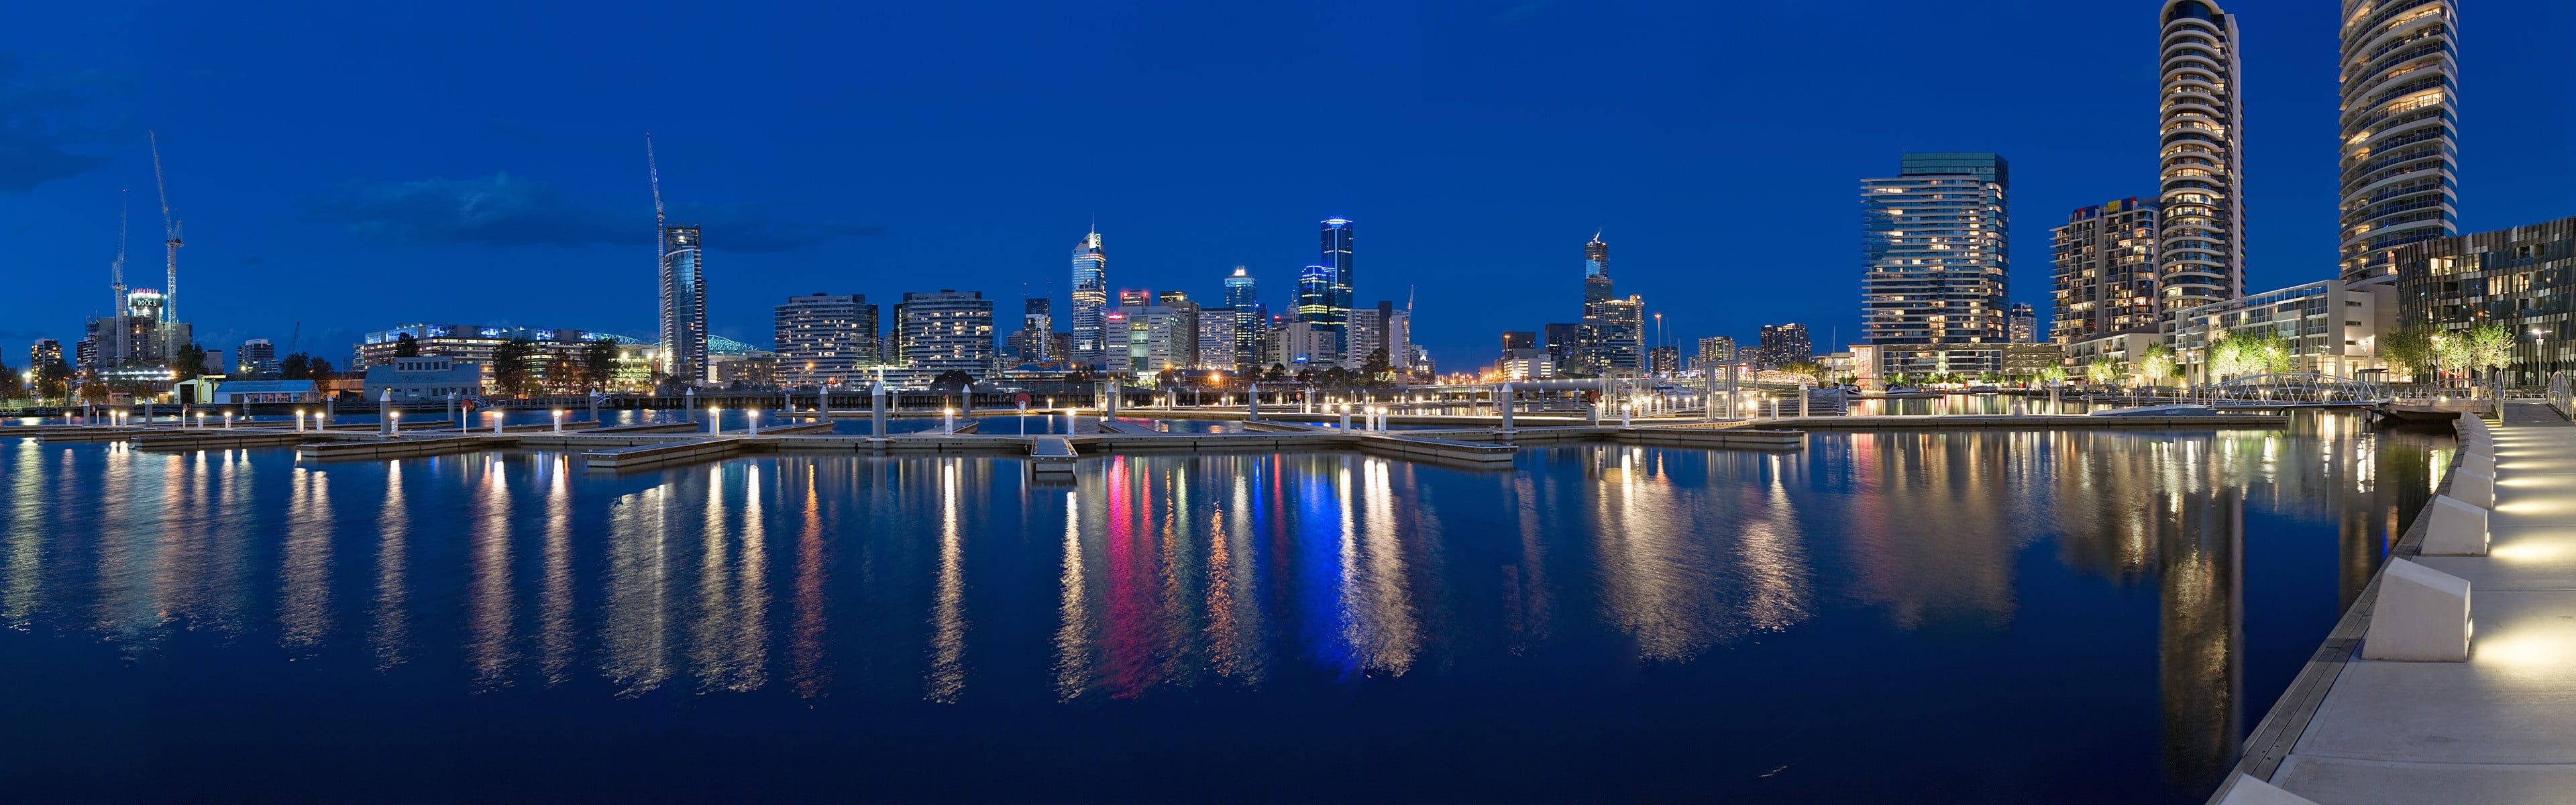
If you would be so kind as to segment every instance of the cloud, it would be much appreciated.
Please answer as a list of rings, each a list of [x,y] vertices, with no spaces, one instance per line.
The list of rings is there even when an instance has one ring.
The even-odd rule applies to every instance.
[[[570,247],[604,244],[651,243],[653,227],[642,212],[614,213],[581,205],[546,183],[497,173],[487,177],[459,180],[433,179],[360,186],[344,197],[318,206],[321,218],[342,224],[359,237],[389,242],[437,245],[537,246]],[[835,238],[877,234],[883,227],[863,224],[785,220],[772,214],[767,204],[677,208],[672,211],[673,222],[698,224],[705,230],[707,248],[718,251],[783,252],[806,248]]]
[[[58,73],[30,70],[12,56],[0,54],[0,192],[22,194],[41,184],[83,173],[106,163],[108,159],[70,150],[112,138],[118,127],[85,122],[80,119],[92,96],[105,89],[110,82],[96,71]]]

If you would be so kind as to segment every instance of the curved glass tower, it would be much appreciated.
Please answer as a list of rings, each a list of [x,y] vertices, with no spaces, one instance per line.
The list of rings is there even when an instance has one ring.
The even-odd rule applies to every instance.
[[[1101,366],[1104,360],[1104,312],[1108,302],[1105,265],[1106,261],[1102,238],[1095,228],[1082,239],[1071,252],[1071,359],[1080,366]]]
[[[2452,0],[2344,0],[2341,34],[2341,163],[2340,262],[2342,278],[2349,283],[2395,281],[2395,268],[2389,255],[2399,246],[2457,234],[2456,161],[2457,153],[2456,8]]]
[[[2157,275],[2160,309],[2168,312],[2243,296],[2245,285],[2239,59],[2236,52],[2237,30],[2234,19],[2206,0],[2169,0],[2163,5],[2160,51],[2160,219]]]

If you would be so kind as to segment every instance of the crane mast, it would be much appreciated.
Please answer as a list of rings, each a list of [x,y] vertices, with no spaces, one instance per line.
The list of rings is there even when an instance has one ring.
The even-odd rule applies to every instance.
[[[166,193],[166,184],[157,147],[157,132],[148,132],[155,171],[156,186],[165,223],[166,273],[160,317],[165,354],[175,360],[179,347],[176,336],[176,326],[179,320],[176,314],[177,283],[176,254],[182,243],[180,222],[172,216]]]
[[[111,315],[123,315],[127,287],[123,278],[123,270],[127,255],[129,205],[125,191],[120,190],[120,233],[116,257],[111,264],[111,280],[114,297],[110,309]]]

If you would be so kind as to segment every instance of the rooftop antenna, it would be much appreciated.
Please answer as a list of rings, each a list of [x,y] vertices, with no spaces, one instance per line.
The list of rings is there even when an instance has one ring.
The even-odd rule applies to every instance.
[[[166,239],[166,276],[160,315],[162,323],[166,325],[177,321],[175,301],[177,296],[176,265],[176,252],[183,244],[181,233],[182,222],[173,217],[167,198],[166,185],[157,146],[157,132],[147,131],[154,164],[156,186],[165,223]],[[174,355],[177,344],[168,344]]]
[[[125,190],[120,190],[120,233],[117,254],[111,265],[111,277],[114,299],[110,311],[120,310],[124,307],[127,288],[122,274],[127,255],[129,205],[129,200]]]

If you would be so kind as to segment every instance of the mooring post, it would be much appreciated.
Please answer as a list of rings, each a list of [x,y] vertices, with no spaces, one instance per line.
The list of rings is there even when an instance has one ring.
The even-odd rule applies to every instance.
[[[391,388],[382,390],[379,403],[380,434],[384,437],[390,438],[394,431],[391,416]]]
[[[600,407],[604,394],[600,389],[595,389],[590,393],[589,406],[591,420],[596,427],[603,423],[600,418]]]
[[[458,417],[457,406],[457,392],[450,391],[447,396],[446,401],[447,417],[450,422],[455,424],[458,432],[462,433],[468,430],[465,423]]]
[[[872,435],[877,438],[884,438],[887,434],[886,390],[881,380],[871,384],[871,407]]]
[[[1248,406],[1247,421],[1256,421],[1260,419],[1259,390],[1257,381],[1248,385],[1249,390],[1247,394]]]
[[[1335,406],[1339,409],[1340,419],[1340,428],[1345,432],[1350,431],[1351,421],[1351,406],[1347,404],[1338,404]]]
[[[1501,431],[1508,434],[1514,431],[1514,410],[1515,406],[1512,402],[1514,392],[1511,383],[1505,382],[1501,387],[1502,406],[1500,411]]]

